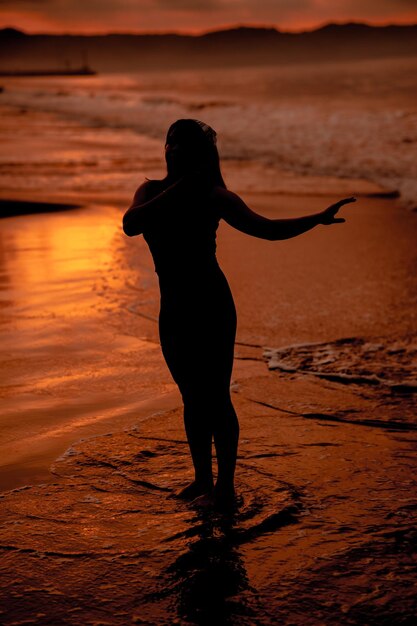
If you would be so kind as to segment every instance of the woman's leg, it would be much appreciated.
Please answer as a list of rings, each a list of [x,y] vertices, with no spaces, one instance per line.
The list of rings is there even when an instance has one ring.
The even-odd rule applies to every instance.
[[[217,328],[217,336],[213,336],[211,344],[212,348],[207,351],[207,393],[201,403],[207,412],[207,420],[212,426],[212,430],[216,452],[218,469],[215,490],[215,498],[220,503],[227,503],[233,501],[235,493],[234,488],[234,477],[237,457],[239,434],[239,422],[231,399],[230,386],[234,355],[234,344],[236,328],[236,320],[233,308],[229,307],[229,317],[225,316]]]
[[[184,393],[184,422],[186,434],[194,467],[195,477],[194,483],[186,493],[195,496],[212,491],[213,486],[212,461],[212,442],[213,434],[211,425],[209,420],[202,410],[202,398],[188,398]]]
[[[167,364],[173,378],[177,384],[182,395],[184,406],[184,422],[187,439],[193,463],[195,476],[194,481],[176,494],[180,498],[193,499],[203,494],[211,492],[213,488],[212,459],[212,446],[213,432],[212,425],[202,409],[204,405],[204,394],[201,383],[204,378],[204,373],[197,370],[195,363],[195,354],[197,342],[190,342],[189,331],[187,332],[183,329],[174,316],[167,315],[160,316],[160,336],[162,350]],[[179,326],[181,332],[177,331]]]
[[[215,490],[216,499],[217,498],[223,501],[234,498],[234,476],[237,456],[239,435],[239,425],[237,416],[230,397],[230,393],[228,390],[219,400],[216,407],[213,412],[214,416],[213,422],[214,426],[213,430],[215,447],[217,458],[218,472]]]
[[[205,320],[206,335],[204,355],[204,370],[205,392],[201,394],[200,405],[204,409],[205,419],[211,426],[216,451],[218,472],[214,491],[216,500],[221,504],[233,502],[235,493],[234,488],[234,477],[237,457],[239,434],[239,425],[237,415],[231,400],[230,387],[234,357],[234,347],[237,323],[236,312],[229,286],[222,272],[216,290],[217,302]]]
[[[178,315],[166,309],[160,317],[160,334],[162,350],[169,369],[182,394],[184,405],[184,416],[185,428],[195,471],[195,481],[177,495],[189,498],[196,497],[211,490],[213,485],[212,466],[212,442],[213,436],[217,455],[218,473],[216,488],[216,498],[230,500],[234,494],[233,482],[236,463],[239,432],[239,426],[237,416],[230,398],[230,381],[232,372],[236,329],[236,312],[228,284],[223,276],[220,280],[220,288],[198,307],[190,306],[184,313],[194,309],[195,315],[185,323],[185,315]],[[199,364],[196,358],[196,352],[200,353]]]
[[[215,386],[205,386],[196,385],[190,395],[184,397],[184,415],[185,427],[195,472],[195,481],[184,489],[180,495],[192,498],[202,494],[211,492],[213,488],[212,461],[212,443],[213,435],[216,452],[218,470],[215,490],[215,498],[222,503],[233,500],[234,494],[234,476],[236,464],[239,434],[239,425],[237,416],[231,400],[229,388],[221,394]]]

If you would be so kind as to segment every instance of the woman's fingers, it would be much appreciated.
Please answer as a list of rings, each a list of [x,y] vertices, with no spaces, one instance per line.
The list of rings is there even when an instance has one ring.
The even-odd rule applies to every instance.
[[[356,202],[356,198],[352,197],[348,198],[346,198],[339,201],[328,207],[327,211],[334,214],[337,213],[340,208],[345,205],[351,203]]]
[[[356,202],[356,198],[352,197],[351,198],[347,198],[340,200],[329,207],[329,209],[332,209],[336,211],[340,209],[343,206],[350,203]]]
[[[327,208],[322,214],[323,218],[321,223],[329,225],[335,223],[344,223],[346,220],[343,218],[336,218],[335,216],[341,207],[347,204],[351,203],[356,202],[356,197],[349,197],[340,200]]]
[[[356,202],[356,198],[354,197],[351,197],[343,199],[336,203],[337,206],[339,206],[339,208],[344,205],[347,204],[351,203]]]

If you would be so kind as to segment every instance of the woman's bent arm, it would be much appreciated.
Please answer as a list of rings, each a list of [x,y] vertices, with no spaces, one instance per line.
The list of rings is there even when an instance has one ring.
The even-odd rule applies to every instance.
[[[338,202],[319,213],[298,218],[282,219],[269,219],[252,211],[238,195],[221,188],[217,188],[213,194],[213,199],[220,212],[222,218],[233,227],[249,235],[269,240],[283,240],[297,236],[311,229],[320,224],[330,224],[344,222],[344,218],[334,218],[337,211],[345,204],[356,201],[354,198],[347,198]]]
[[[182,179],[180,179],[157,195],[152,195],[152,188],[154,184],[152,181],[145,181],[136,191],[131,205],[123,217],[123,229],[126,235],[133,236],[141,234],[146,227],[154,221],[160,219],[163,215],[165,211],[175,198],[181,186]]]

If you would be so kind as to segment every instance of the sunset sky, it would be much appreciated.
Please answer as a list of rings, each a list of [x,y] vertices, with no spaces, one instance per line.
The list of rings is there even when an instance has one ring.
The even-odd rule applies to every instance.
[[[334,2],[327,0],[82,0],[0,0],[0,27],[11,26],[31,32],[71,32],[86,33],[163,31],[199,32],[239,24],[272,25],[285,30],[302,30],[316,27],[330,21],[363,21],[374,24],[401,23],[417,23],[417,0],[338,0]]]

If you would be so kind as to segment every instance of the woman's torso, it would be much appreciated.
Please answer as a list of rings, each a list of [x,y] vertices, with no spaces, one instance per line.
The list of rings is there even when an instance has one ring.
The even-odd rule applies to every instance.
[[[235,307],[229,285],[217,261],[216,254],[216,235],[220,217],[208,195],[195,196],[191,194],[180,203],[174,203],[164,214],[164,218],[150,226],[143,233],[152,255],[159,280],[161,296],[161,313],[167,314],[170,319],[182,320],[181,324],[192,325],[201,323],[204,318],[209,326],[223,324],[226,316],[235,324]],[[160,194],[164,187],[159,182],[154,187],[154,195]]]
[[[152,255],[162,290],[177,287],[194,285],[197,279],[216,275],[219,270],[216,255],[216,235],[220,218],[208,195],[190,193],[179,201],[166,209],[162,218],[146,228],[143,233]],[[164,187],[163,182],[153,181],[151,197],[160,194]]]

